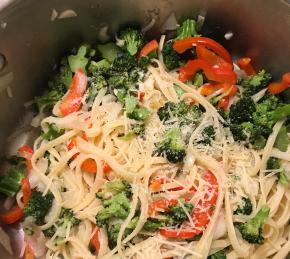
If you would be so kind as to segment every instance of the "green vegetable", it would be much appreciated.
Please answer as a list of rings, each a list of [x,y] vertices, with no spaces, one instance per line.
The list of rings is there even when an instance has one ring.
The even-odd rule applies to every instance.
[[[128,28],[120,32],[120,39],[121,40],[117,41],[117,45],[121,46],[123,49],[127,50],[130,55],[133,56],[141,49],[145,42],[145,40],[143,34],[138,30],[130,28]]]
[[[109,70],[110,66],[110,63],[105,59],[101,59],[103,60],[97,61],[99,62],[91,61],[88,68],[88,72],[92,74],[100,74],[105,72]]]
[[[121,224],[114,224],[110,226],[107,231],[108,231],[109,245],[110,249],[113,249],[117,244],[117,239],[121,228]],[[127,236],[131,234],[136,227],[139,219],[139,217],[134,217],[128,225],[124,232],[122,239],[126,238]]]
[[[139,108],[135,108],[132,113],[129,113],[128,116],[131,120],[132,119],[139,121],[143,121],[146,120],[149,116],[150,115],[150,111],[145,107],[141,107]]]
[[[132,130],[131,130],[125,135],[120,137],[120,139],[127,141],[130,140],[135,137],[139,135],[142,136],[144,136],[145,132],[145,126],[146,125],[137,123],[132,126]]]
[[[203,139],[198,143],[201,143],[205,145],[210,145],[212,140],[214,139],[216,134],[215,131],[214,127],[211,125],[206,127],[205,127],[202,132],[202,135]]]
[[[178,86],[176,85],[174,85],[174,87],[175,91],[179,98],[180,97],[186,92]]]
[[[207,257],[207,259],[226,259],[225,249],[221,250]]]
[[[54,197],[53,197],[52,193],[47,193],[44,197],[41,192],[37,191],[33,191],[29,200],[28,204],[24,209],[25,218],[30,216],[33,217],[37,225],[41,225],[44,223],[44,219],[47,214],[51,208]]]
[[[288,146],[290,143],[289,136],[288,138],[287,130],[286,126],[282,126],[276,138],[275,142],[274,147],[278,148],[280,151],[285,152],[287,151]]]
[[[247,98],[242,98],[238,100],[236,104],[231,105],[229,113],[229,118],[231,123],[235,123],[237,124],[245,122],[248,122],[253,120],[253,114],[256,110],[255,104],[251,98],[245,97]]]
[[[137,66],[137,61],[133,58],[135,57],[130,56],[129,53],[120,53],[114,60],[112,64],[112,71],[119,72],[129,72],[129,71]]]
[[[270,157],[267,162],[267,170],[269,170],[274,169],[272,170],[278,169],[280,168],[280,164],[279,159],[274,157]]]
[[[182,24],[182,25],[177,28],[177,35],[176,39],[182,39],[190,37],[194,37],[199,36],[196,30],[196,21],[192,19],[186,19]]]
[[[137,98],[129,95],[127,95],[125,99],[125,107],[127,114],[129,114],[133,112],[136,107],[138,103],[138,102]]]
[[[79,68],[83,70],[84,71],[86,71],[86,66],[88,63],[89,59],[84,56],[89,52],[88,46],[84,45],[83,45],[81,46],[80,46],[76,55],[69,55],[68,58],[68,63],[72,72],[76,72]]]
[[[14,196],[20,189],[21,187],[21,181],[25,176],[23,171],[15,167],[11,167],[7,174],[0,180],[0,192],[10,197]]]
[[[169,217],[168,218],[169,221],[167,225],[174,226],[179,225],[183,222],[188,219],[188,217],[185,212],[185,210],[187,211],[189,215],[190,215],[193,209],[193,205],[190,203],[184,201],[184,199],[179,199],[179,201],[182,205],[181,207],[180,203],[179,205],[171,206],[169,208],[169,212],[165,214]],[[183,205],[184,208],[182,208]]]
[[[287,186],[289,183],[289,179],[285,171],[286,170],[282,170],[278,175],[278,182],[284,186]]]
[[[96,97],[101,89],[108,86],[108,84],[106,80],[103,75],[96,75],[98,74],[91,76],[89,79],[89,87],[87,91],[87,95],[86,102],[87,104],[92,105]]]
[[[50,141],[64,134],[65,130],[64,129],[60,129],[55,125],[57,124],[51,123],[53,124],[48,124],[47,127],[48,127],[47,131],[42,133],[42,138],[46,140]]]
[[[128,216],[130,209],[130,202],[128,198],[124,192],[121,192],[111,198],[111,199],[107,200],[103,200],[103,203],[104,209],[97,213],[96,218],[96,224],[100,227],[101,227],[107,224],[110,219],[118,218],[120,219],[124,219]]]
[[[156,112],[160,120],[164,122],[172,118],[177,118],[185,116],[189,111],[189,107],[184,101],[180,101],[179,103],[168,102]]]
[[[116,181],[111,181],[106,184],[105,187],[106,190],[113,192],[117,194],[123,192],[125,193],[127,197],[131,197],[132,193],[132,188],[129,182],[128,182],[124,180],[114,180]]]
[[[169,162],[174,163],[181,162],[185,156],[186,155],[185,146],[182,140],[181,135],[180,129],[176,128],[172,128],[166,132],[163,140],[157,144],[156,149],[153,154],[157,154],[159,156],[165,156]]]
[[[164,222],[158,219],[154,218],[148,218],[143,227],[144,230],[147,231],[153,232],[158,230],[160,227],[164,226]]]
[[[261,70],[260,72],[255,75],[248,77],[250,78],[244,79],[240,79],[238,83],[240,85],[243,87],[243,95],[245,96],[249,96],[253,95],[261,90],[266,87],[272,78],[271,74],[267,73],[265,70]]]
[[[193,85],[197,86],[198,87],[202,85],[204,80],[203,81],[203,77],[202,73],[196,73],[196,76],[195,74]]]
[[[281,168],[280,161],[279,159],[274,157],[270,157],[267,162],[267,170],[276,170]],[[279,171],[276,175],[279,183],[285,186],[287,186],[289,182],[289,180],[287,175],[284,169],[282,169],[280,173]]]
[[[251,214],[253,209],[252,206],[251,200],[248,198],[243,197],[242,199],[243,205],[241,208],[240,204],[234,212],[235,215],[240,214],[246,215],[250,215]]]
[[[111,64],[117,56],[120,51],[119,49],[114,43],[110,42],[111,43],[101,44],[97,45],[97,49],[100,53],[102,57],[102,58],[108,60]]]
[[[163,61],[168,70],[172,70],[178,68],[184,63],[181,57],[173,48],[173,41],[169,41],[165,43],[165,44],[162,51]]]
[[[263,239],[262,232],[262,228],[269,215],[270,211],[270,208],[266,206],[263,206],[258,212],[255,217],[244,223],[235,223],[236,228],[239,230],[243,238],[244,239],[248,242],[254,244],[259,244],[263,243],[264,237]]]

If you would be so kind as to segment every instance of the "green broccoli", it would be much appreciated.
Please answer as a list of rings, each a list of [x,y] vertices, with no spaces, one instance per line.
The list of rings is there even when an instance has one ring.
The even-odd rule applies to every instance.
[[[207,259],[226,259],[225,249],[221,250],[207,257]]]
[[[106,182],[105,189],[112,192],[113,192],[117,194],[118,193],[124,192],[128,198],[132,196],[132,188],[129,182],[128,182],[124,180],[113,180],[115,181],[111,181],[107,183]]]
[[[111,70],[115,72],[129,72],[129,71],[137,66],[137,61],[133,58],[135,57],[130,56],[129,53],[120,53],[114,60],[112,64]]]
[[[243,197],[242,199],[243,205],[241,208],[240,204],[234,212],[235,215],[240,214],[246,215],[250,215],[252,212],[252,208],[253,210],[251,200],[248,198]]]
[[[88,73],[95,75],[102,75],[102,74],[107,72],[110,68],[110,63],[105,59],[103,59],[97,62],[93,61],[90,61],[88,68]]]
[[[148,218],[143,227],[144,230],[147,231],[153,232],[158,230],[161,227],[165,225],[165,222],[161,220],[154,218]]]
[[[107,200],[103,200],[103,203],[104,209],[97,213],[96,218],[96,224],[100,227],[101,227],[107,224],[110,219],[117,218],[124,219],[128,216],[130,209],[130,202],[128,198],[124,192],[121,192],[111,198],[111,199]]]
[[[33,217],[37,225],[40,225],[44,223],[44,219],[47,214],[49,211],[52,205],[54,197],[52,193],[48,193],[45,195],[38,191],[33,191],[29,200],[28,204],[24,209],[24,213],[25,217],[29,216]]]
[[[130,113],[128,114],[128,118],[133,119],[138,121],[142,121],[146,120],[149,116],[150,115],[150,111],[145,107],[141,107],[139,108],[135,108],[132,113]]]
[[[48,124],[47,127],[48,127],[47,131],[42,133],[42,138],[46,140],[50,141],[64,134],[65,130],[64,129],[60,129],[55,125],[57,124],[51,123],[53,124]]]
[[[249,96],[253,95],[261,90],[266,87],[272,78],[272,76],[264,70],[261,70],[260,72],[255,75],[248,77],[250,78],[244,79],[240,79],[238,83],[240,85],[243,87],[243,95],[245,96]]]
[[[165,135],[163,140],[157,144],[157,147],[154,153],[158,155],[158,156],[162,156],[165,155],[165,156],[169,162],[174,163],[181,162],[185,156],[186,155],[185,146],[182,140],[181,135],[180,129],[176,128],[171,128],[173,129],[168,130]]]
[[[205,127],[202,132],[202,134],[201,132],[203,139],[198,143],[201,143],[205,145],[211,145],[212,140],[215,138],[215,133],[216,135],[214,127],[211,125],[206,127]]]
[[[286,152],[290,143],[286,126],[282,126],[276,138],[274,145],[274,147],[278,148],[280,151],[285,152]]]
[[[180,101],[179,103],[168,102],[156,112],[160,120],[164,122],[172,118],[178,118],[183,117],[188,113],[190,108],[189,107],[184,101]]]
[[[0,192],[10,197],[14,196],[20,189],[21,185],[21,181],[25,176],[23,171],[15,167],[11,167],[7,174],[0,180]]]
[[[204,80],[203,78],[203,74],[198,72],[198,74],[197,72],[194,78],[193,85],[197,86],[198,87],[202,85],[203,85]]]
[[[130,28],[128,28],[120,32],[120,36],[118,42],[117,40],[117,45],[121,47],[129,52],[131,56],[133,56],[141,49],[145,42],[145,39],[143,34],[138,30]]]
[[[247,97],[246,97],[238,100],[236,104],[231,105],[229,113],[229,118],[231,123],[234,123],[239,124],[243,122],[251,122],[253,119],[253,114],[256,110],[255,104],[251,98]]]
[[[142,124],[138,123],[132,125],[132,129],[125,135],[121,136],[120,139],[127,141],[132,139],[133,138],[137,136],[144,136],[145,132],[145,126],[142,122]]]
[[[180,67],[184,62],[181,57],[173,48],[173,41],[170,41],[166,42],[163,48],[162,53],[164,63],[168,70],[172,70]]]
[[[117,224],[112,224],[107,230],[108,234],[109,244],[110,249],[113,249],[117,244],[117,239],[121,228],[121,224],[119,223]],[[127,236],[131,234],[136,227],[139,220],[139,217],[134,217],[129,224],[125,230],[122,239],[126,238]]]
[[[79,68],[83,70],[84,71],[86,71],[86,65],[88,64],[89,60],[89,59],[85,57],[86,55],[89,51],[89,47],[87,45],[83,45],[79,47],[79,48],[76,55],[69,55],[67,59],[68,59],[68,63],[72,72],[76,72]]]
[[[282,170],[276,174],[277,178],[279,183],[285,186],[287,186],[289,182],[289,179],[284,169],[281,169],[281,166],[280,161],[279,159],[274,157],[270,157],[267,162],[267,170],[275,170],[280,169]]]
[[[188,213],[190,215],[193,209],[193,205],[190,203],[184,201],[184,199],[179,199],[179,202],[183,205],[181,206],[180,204],[173,206],[169,206],[169,212],[165,214],[168,216],[168,221],[167,225],[174,226],[179,225],[183,222],[188,219],[188,217],[185,211],[185,209]]]
[[[177,35],[176,39],[182,39],[190,37],[194,37],[199,36],[196,29],[196,21],[192,19],[186,19],[182,24],[182,25],[177,28]]]
[[[89,87],[87,91],[87,95],[86,102],[87,103],[90,105],[92,105],[95,99],[98,94],[99,91],[103,88],[107,86],[108,84],[104,76],[100,75],[94,75],[89,78]]]
[[[235,225],[238,230],[239,230],[243,238],[244,239],[248,242],[254,244],[259,244],[263,243],[264,237],[263,239],[262,232],[262,228],[264,223],[267,219],[269,215],[271,209],[267,206],[263,206],[258,212],[255,217],[244,223],[236,222]]]
[[[108,62],[112,63],[117,56],[120,51],[120,50],[114,43],[110,42],[105,44],[100,44],[96,47],[97,49],[100,53],[102,58],[107,60]]]

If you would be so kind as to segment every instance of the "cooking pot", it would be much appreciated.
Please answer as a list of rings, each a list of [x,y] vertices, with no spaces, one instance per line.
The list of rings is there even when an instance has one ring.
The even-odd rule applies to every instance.
[[[207,36],[215,38],[221,43],[235,56],[248,56],[252,58],[255,67],[268,69],[278,79],[280,75],[290,69],[290,0],[284,0],[177,0],[142,0],[87,0],[83,1],[73,0],[51,0],[47,1],[31,0],[0,0],[0,127],[0,154],[8,153],[13,154],[17,148],[25,142],[31,141],[37,132],[31,130],[30,121],[34,113],[26,111],[24,104],[30,101],[46,87],[47,81],[53,72],[54,66],[72,47],[84,42],[96,43],[112,38],[120,26],[130,23],[137,23],[144,27],[146,24],[153,25],[148,34],[153,36],[160,35],[160,29],[169,16],[174,13],[179,22],[188,17],[200,17],[201,23],[204,16],[203,31]],[[15,258],[8,255],[4,249],[0,246],[0,258]],[[14,238],[13,245],[18,244]],[[10,229],[14,233],[18,232],[14,229]],[[15,254],[19,254],[18,248]]]

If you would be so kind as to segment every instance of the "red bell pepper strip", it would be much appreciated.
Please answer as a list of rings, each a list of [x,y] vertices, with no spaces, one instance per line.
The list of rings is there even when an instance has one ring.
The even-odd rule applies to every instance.
[[[149,205],[149,209],[148,211],[149,215],[150,215],[154,214],[158,209],[158,211],[160,210],[167,211],[169,210],[169,206],[174,206],[178,204],[178,201],[175,199],[168,199],[162,198],[157,200],[156,200]]]
[[[221,89],[221,85],[219,84],[206,84],[202,85],[199,89],[201,95],[207,96],[212,94],[218,90]]]
[[[24,214],[23,209],[17,206],[16,206],[9,211],[5,213],[0,215],[0,221],[1,221],[6,224],[12,224],[18,221],[23,218]]]
[[[87,83],[87,77],[84,72],[80,69],[78,69],[75,74],[70,85],[70,87],[68,93],[66,94],[61,102],[60,107],[59,106],[62,115],[65,116],[73,112],[74,112],[78,111],[81,107],[81,102],[82,98],[86,91]]]
[[[176,40],[173,45],[173,48],[180,54],[191,48],[193,47],[191,46],[196,46],[197,44],[201,44],[215,52],[215,53],[229,63],[232,64],[232,60],[230,55],[228,51],[221,45],[217,42],[209,38],[205,37],[189,37],[191,38],[187,38],[180,40]]]
[[[290,87],[290,72],[283,74],[281,82],[276,82],[269,84],[268,89],[269,92],[273,94],[278,94],[286,90]]]
[[[100,248],[99,233],[100,232],[98,227],[97,226],[95,232],[90,241],[90,244],[95,248],[96,252],[98,252]]]
[[[226,96],[224,97],[223,98],[219,100],[218,104],[218,108],[220,108],[226,111],[228,109],[229,103],[229,97]]]
[[[233,68],[233,67],[232,63],[229,63],[224,60],[224,59],[217,55],[212,51],[208,49],[208,48],[201,44],[197,44],[196,46],[196,50],[197,58],[200,59],[207,61],[210,65],[220,67],[224,69],[232,70]]]
[[[21,188],[23,195],[23,200],[24,206],[28,206],[27,205],[31,196],[31,190],[29,180],[28,178],[23,178],[21,181]]]
[[[144,57],[148,55],[152,52],[158,49],[158,42],[155,40],[151,40],[153,41],[148,42],[141,50],[139,54],[139,57]]]
[[[192,216],[192,220],[195,226],[187,229],[174,229],[166,228],[160,229],[160,234],[166,237],[177,238],[192,238],[197,235],[203,232],[203,230],[207,225],[213,212],[213,207],[216,203],[218,194],[218,186],[217,181],[214,175],[209,171],[207,171],[204,176],[204,180],[208,183],[205,186],[205,194],[202,200],[200,200],[196,207],[193,210],[191,216]]]
[[[209,63],[203,60],[199,59],[194,59],[196,60],[189,60],[183,68],[182,66],[179,70],[179,80],[183,82],[187,81],[194,76],[198,71],[203,70],[204,73],[208,80],[211,80],[217,82],[228,83],[232,85],[236,83],[237,77],[237,75],[232,71],[227,69],[217,68],[212,67]]]
[[[94,159],[88,158],[82,163],[81,168],[84,171],[88,173],[95,174],[97,173],[97,165]],[[111,168],[106,162],[102,161],[103,163],[103,172],[106,173],[110,172],[111,170]]]
[[[30,246],[27,244],[25,248],[24,257],[24,259],[35,259],[34,253],[33,252]]]
[[[240,58],[238,61],[238,65],[240,69],[244,71],[248,76],[255,75],[256,73],[256,72],[251,63],[251,58],[247,57],[243,57],[245,58]]]
[[[32,168],[31,162],[31,158],[32,156],[34,151],[27,145],[23,145],[25,146],[20,147],[17,152],[19,156],[25,158],[26,162],[26,166],[29,172]]]

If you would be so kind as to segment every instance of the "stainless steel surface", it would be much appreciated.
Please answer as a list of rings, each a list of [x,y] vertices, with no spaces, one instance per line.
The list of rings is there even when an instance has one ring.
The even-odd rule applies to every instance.
[[[6,91],[0,92],[0,153],[7,149],[7,138],[23,120],[24,110],[23,104],[31,99],[45,87],[54,65],[59,59],[63,55],[74,46],[84,41],[95,42],[100,39],[100,29],[108,25],[108,32],[112,37],[120,25],[129,22],[137,22],[144,25],[149,22],[152,18],[156,19],[156,24],[150,33],[158,36],[160,26],[174,10],[178,20],[188,17],[195,17],[200,13],[205,15],[205,25],[204,29],[208,36],[216,37],[223,44],[235,55],[252,56],[255,66],[268,68],[277,77],[290,69],[290,8],[289,1],[277,0],[245,0],[241,1],[235,0],[145,0],[87,0],[83,1],[71,0],[51,0],[47,1],[33,0],[18,1],[9,5],[0,12],[0,52],[7,58],[7,65],[0,73],[0,77],[13,71],[13,80],[11,84],[13,99],[7,98]],[[50,20],[53,8],[59,13],[67,9],[73,9],[78,16],[74,18]],[[229,31],[233,32],[234,36],[231,40],[225,41],[224,34]],[[4,251],[0,248],[0,258],[10,258]],[[26,114],[26,118],[32,115]]]

